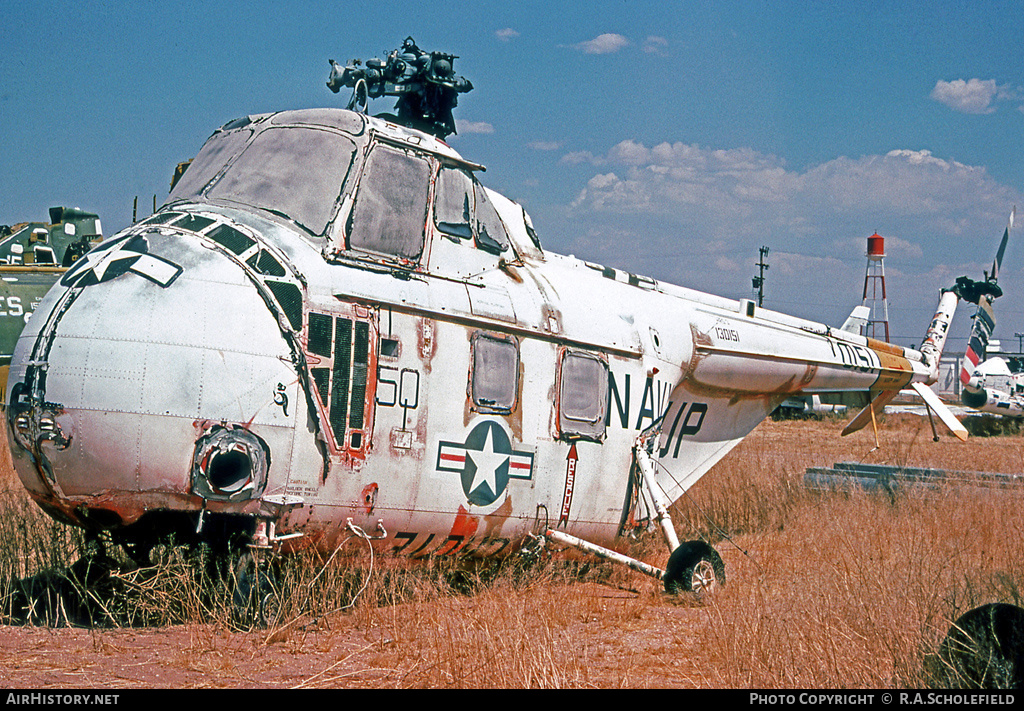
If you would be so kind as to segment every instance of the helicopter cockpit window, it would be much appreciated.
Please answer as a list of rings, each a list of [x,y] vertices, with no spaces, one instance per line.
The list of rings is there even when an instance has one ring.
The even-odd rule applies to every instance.
[[[474,237],[476,247],[495,254],[500,254],[509,248],[509,239],[504,225],[481,185],[465,170],[442,166],[435,191],[435,223],[439,231],[457,241]]]
[[[240,152],[254,132],[250,129],[245,128],[236,130],[222,130],[217,132],[207,141],[181,177],[175,184],[169,197],[169,201],[196,196],[223,168],[232,158]]]
[[[471,377],[471,393],[474,404],[480,412],[509,413],[515,408],[518,390],[519,356],[517,342],[511,337],[493,335],[480,332],[473,336],[473,361]]]
[[[347,228],[349,248],[412,261],[417,260],[423,251],[425,226],[431,170],[431,164],[425,159],[379,143],[370,153],[360,182]]]
[[[605,410],[607,406],[608,390],[608,368],[606,363],[594,355],[582,352],[566,351],[563,356],[561,366],[558,411],[558,424],[560,433],[564,436],[575,436],[599,440],[603,438],[605,430]]]
[[[310,127],[289,126],[269,128],[260,132],[223,175],[207,192],[208,197],[247,204],[289,218],[315,235],[323,234],[333,214],[342,186],[355,154],[355,146],[349,139],[337,133]],[[187,178],[191,166],[182,179]]]
[[[476,206],[476,217],[478,222],[477,241],[478,247],[494,254],[498,254],[507,250],[509,246],[509,239],[504,225],[481,185],[475,182]]]
[[[473,237],[472,224],[473,180],[463,170],[443,167],[440,172],[435,192],[435,223],[439,231],[455,239],[469,239]]]

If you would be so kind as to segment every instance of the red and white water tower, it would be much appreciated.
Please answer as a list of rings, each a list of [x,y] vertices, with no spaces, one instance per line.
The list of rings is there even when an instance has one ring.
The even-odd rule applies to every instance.
[[[885,247],[883,237],[876,233],[867,239],[867,265],[866,269],[862,305],[870,307],[870,314],[867,322],[864,327],[864,335],[870,337],[889,342],[890,338],[887,300],[886,295],[884,268]]]

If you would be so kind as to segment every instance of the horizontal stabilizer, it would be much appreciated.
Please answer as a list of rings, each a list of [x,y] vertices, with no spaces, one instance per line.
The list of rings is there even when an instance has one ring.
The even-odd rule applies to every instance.
[[[966,441],[968,437],[968,433],[966,429],[947,406],[941,401],[936,393],[927,386],[919,382],[915,382],[910,385],[918,395],[922,397],[926,404],[952,432],[954,435],[962,441]]]

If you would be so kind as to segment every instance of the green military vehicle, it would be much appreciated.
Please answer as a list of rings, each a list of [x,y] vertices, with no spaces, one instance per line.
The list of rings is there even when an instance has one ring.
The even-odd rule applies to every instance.
[[[50,223],[30,222],[9,226],[0,224],[0,393],[5,392],[9,365],[16,342],[25,324],[40,301],[50,288],[70,266],[77,259],[103,238],[101,224],[98,215],[76,208],[52,207],[49,211]]]

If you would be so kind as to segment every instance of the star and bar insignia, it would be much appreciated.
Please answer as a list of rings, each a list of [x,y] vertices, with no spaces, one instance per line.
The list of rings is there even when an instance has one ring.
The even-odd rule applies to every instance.
[[[510,479],[531,479],[534,453],[514,450],[508,433],[498,422],[488,420],[477,424],[467,436],[465,442],[439,441],[436,470],[444,472],[451,472],[460,474],[463,491],[469,503],[476,506],[489,506],[499,499],[506,489]]]
[[[148,243],[145,237],[140,234],[105,244],[101,244],[80,258],[61,280],[61,284],[66,287],[84,287],[112,280],[130,271],[166,288],[183,272],[182,267],[167,260],[149,253]]]

